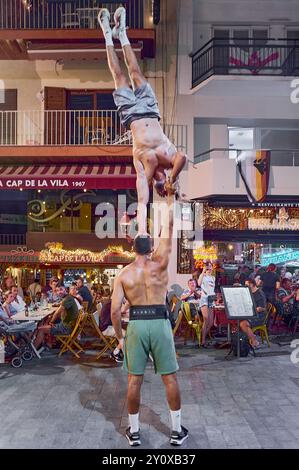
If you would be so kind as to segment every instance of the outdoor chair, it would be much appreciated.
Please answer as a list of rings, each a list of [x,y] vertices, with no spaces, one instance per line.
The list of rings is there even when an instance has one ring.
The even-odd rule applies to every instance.
[[[175,336],[181,323],[183,318],[183,313],[181,309],[178,313],[178,315],[175,321],[175,325],[173,329],[172,328],[173,336]]]
[[[89,306],[88,301],[82,301],[82,306],[85,312],[88,312],[88,304]]]
[[[190,304],[187,302],[182,302],[181,307],[182,312],[185,319],[188,325],[189,329],[196,335],[198,341],[199,347],[201,344],[201,339],[202,323],[197,322],[192,319]],[[186,340],[186,333],[184,339]],[[185,331],[188,332],[188,331],[189,330]]]
[[[95,318],[94,314],[89,314],[88,316],[88,320],[87,320],[89,325],[92,326],[93,330],[96,334],[97,339],[101,340],[99,341],[101,342],[97,343],[97,347],[100,347],[100,351],[96,358],[97,359],[101,358],[105,353],[113,352],[114,348],[117,346],[118,342],[116,338],[117,337],[106,336],[103,334],[99,327]]]
[[[70,351],[76,358],[80,358],[79,354],[84,350],[78,342],[78,337],[83,329],[87,317],[87,313],[84,311],[80,311],[78,316],[77,321],[70,335],[56,335],[57,340],[62,344],[59,354],[59,356],[68,351]]]
[[[74,3],[69,1],[67,1],[60,5],[59,4],[61,15],[61,27],[64,28],[79,28],[80,26],[79,18],[77,13],[75,10]]]
[[[267,307],[267,309],[264,321],[262,325],[261,326],[257,326],[252,328],[253,333],[259,332],[263,343],[265,338],[268,345],[268,347],[270,347],[270,343],[268,333],[268,321],[271,315],[275,312],[275,308],[272,304],[268,304]]]

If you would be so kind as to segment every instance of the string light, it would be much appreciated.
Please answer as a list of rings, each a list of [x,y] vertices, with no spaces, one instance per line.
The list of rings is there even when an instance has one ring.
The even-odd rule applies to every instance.
[[[31,9],[32,5],[31,0],[22,0],[22,1],[24,8],[25,8],[29,11]]]
[[[39,259],[42,262],[59,262],[63,260],[70,262],[79,261],[92,262],[90,263],[99,262],[104,262],[107,257],[118,256],[123,258],[128,261],[132,261],[135,257],[134,253],[124,250],[122,246],[109,246],[101,252],[93,252],[85,249],[67,250],[63,248],[63,244],[58,242],[54,243],[50,242],[46,244],[46,248],[40,252]]]

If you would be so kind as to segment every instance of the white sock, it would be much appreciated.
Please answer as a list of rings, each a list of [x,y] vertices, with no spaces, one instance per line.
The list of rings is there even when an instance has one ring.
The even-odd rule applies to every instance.
[[[119,35],[119,39],[122,47],[124,47],[126,45],[130,45],[130,42],[127,36],[126,29],[122,29],[124,30],[120,30]]]
[[[117,347],[116,347],[113,352],[116,356],[120,351]]]
[[[106,46],[114,46],[114,45],[112,37],[112,33],[111,29],[107,29],[104,33],[105,40]]]
[[[138,432],[139,430],[139,413],[135,414],[130,414],[128,415],[129,417],[130,431],[131,433]]]
[[[174,411],[170,410],[171,421],[172,425],[172,431],[181,432],[181,409]]]

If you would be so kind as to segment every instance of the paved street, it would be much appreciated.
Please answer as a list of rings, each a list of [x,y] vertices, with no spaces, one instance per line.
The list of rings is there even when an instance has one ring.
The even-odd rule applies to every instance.
[[[223,360],[227,350],[214,350],[199,351],[191,344],[185,346],[178,344],[180,370],[179,375],[183,404],[182,408],[183,424],[190,430],[190,438],[183,446],[187,448],[299,448],[299,364],[295,365],[290,362],[290,348],[273,344],[270,351],[266,346],[260,351],[261,357],[229,360]],[[125,398],[126,386],[126,374],[108,358],[97,363],[91,354],[83,356],[80,362],[73,360],[69,357],[58,358],[52,354],[26,364],[18,370],[2,365],[0,369],[0,419],[1,425],[0,448],[129,448],[123,435],[128,423]],[[142,394],[142,405],[140,414],[143,448],[168,448],[169,419],[163,387],[159,376],[155,376],[151,362],[147,368]]]

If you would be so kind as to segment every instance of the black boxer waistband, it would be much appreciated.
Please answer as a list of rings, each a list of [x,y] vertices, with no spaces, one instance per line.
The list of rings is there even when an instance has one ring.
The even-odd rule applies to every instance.
[[[140,306],[136,305],[138,306],[131,306],[130,309],[130,320],[142,320],[163,319],[167,319],[169,316],[168,311],[165,305],[146,305]]]

